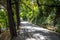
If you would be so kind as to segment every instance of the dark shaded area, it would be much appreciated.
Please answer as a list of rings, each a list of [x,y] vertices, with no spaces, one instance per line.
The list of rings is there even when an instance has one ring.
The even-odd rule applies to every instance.
[[[13,16],[12,5],[11,4],[11,0],[7,0],[7,13],[8,17],[9,25],[11,36],[12,38],[16,36],[17,36],[16,27]]]
[[[54,27],[56,25],[58,20],[60,17],[60,7],[56,7],[56,15],[54,19]]]
[[[17,23],[17,28],[18,30],[20,25],[20,21],[19,10],[19,1],[18,0],[14,0],[15,2],[16,9],[16,13]]]

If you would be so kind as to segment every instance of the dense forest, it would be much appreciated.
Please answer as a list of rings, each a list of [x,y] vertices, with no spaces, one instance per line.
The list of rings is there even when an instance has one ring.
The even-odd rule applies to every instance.
[[[18,26],[20,26],[20,21],[27,21],[31,23],[35,24],[42,27],[60,33],[60,0],[10,0],[11,2],[10,3],[11,5],[9,5],[9,1],[6,0],[0,0],[0,33],[5,31],[4,31],[9,29],[9,23],[10,25],[12,24],[10,22],[14,23],[12,25],[14,26],[12,28],[15,26],[17,26],[17,29],[18,29]],[[9,14],[11,12],[12,14]],[[9,6],[11,7],[9,8]],[[13,21],[11,21],[12,19]],[[10,17],[13,17],[13,18]],[[11,9],[12,8],[12,9]],[[9,9],[10,9],[10,10]],[[11,11],[12,10],[12,11]],[[10,18],[10,19],[9,19]]]

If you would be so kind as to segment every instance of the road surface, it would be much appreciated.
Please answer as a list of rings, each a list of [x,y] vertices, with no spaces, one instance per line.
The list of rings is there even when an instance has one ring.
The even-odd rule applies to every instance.
[[[36,25],[35,25],[31,23],[27,22],[23,21],[25,22],[21,22],[21,26],[18,33],[18,37],[13,40],[60,40],[60,34],[57,34],[47,29],[45,29]]]

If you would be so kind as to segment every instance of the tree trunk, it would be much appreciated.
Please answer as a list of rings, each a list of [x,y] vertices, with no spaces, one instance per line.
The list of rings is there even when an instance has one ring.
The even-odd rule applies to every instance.
[[[17,29],[19,29],[20,24],[20,20],[19,11],[19,7],[18,0],[14,0],[15,2],[16,9],[16,13],[17,23]]]
[[[11,0],[7,0],[7,11],[9,24],[11,36],[13,38],[15,36],[17,36],[16,27],[13,16],[12,8],[11,4]]]
[[[0,35],[1,33],[1,25],[0,27]]]
[[[57,7],[56,10],[56,15],[54,19],[54,27],[56,25],[58,20],[60,17],[60,7]]]

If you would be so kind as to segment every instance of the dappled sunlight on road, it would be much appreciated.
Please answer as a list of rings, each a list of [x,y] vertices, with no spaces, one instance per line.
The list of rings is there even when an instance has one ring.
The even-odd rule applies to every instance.
[[[29,22],[26,21],[20,23],[24,23],[22,24],[27,23]]]
[[[38,26],[36,27],[30,25],[35,25],[30,23],[29,23],[25,21],[20,23],[22,24],[22,27],[19,28],[24,29],[34,31],[42,31],[48,33],[50,30],[45,29]]]
[[[44,36],[39,33],[37,33],[33,35],[34,38],[38,40],[44,40],[46,38]]]
[[[21,22],[21,26],[18,33],[20,39],[23,40],[60,40],[56,35],[56,34],[47,29],[45,29],[36,25],[35,25],[31,23],[27,22],[23,21],[25,22]],[[60,36],[59,35],[59,37],[60,37]]]
[[[28,38],[25,40],[37,40],[34,38]]]

